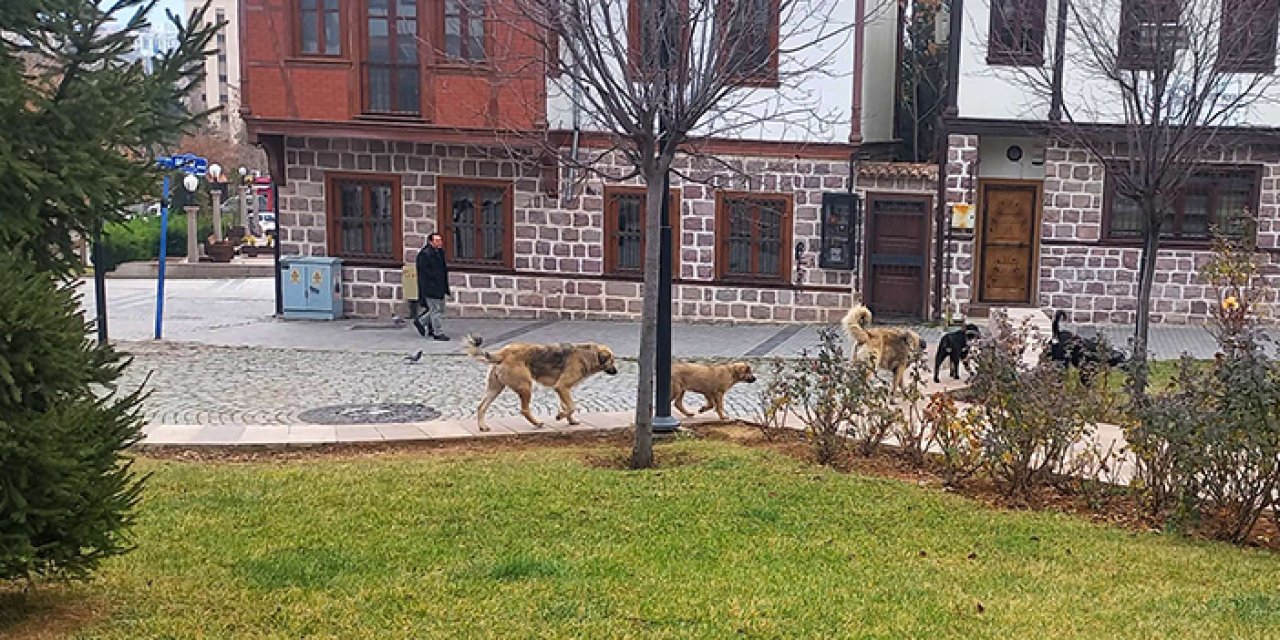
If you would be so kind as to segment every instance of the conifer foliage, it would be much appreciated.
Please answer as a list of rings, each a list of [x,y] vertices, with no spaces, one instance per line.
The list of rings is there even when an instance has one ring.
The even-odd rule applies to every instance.
[[[129,55],[139,34],[147,29],[155,0],[4,0],[0,2],[0,580],[45,577],[86,578],[101,560],[128,549],[127,528],[143,482],[132,470],[123,451],[141,438],[140,390],[116,390],[115,383],[127,362],[109,347],[90,343],[74,277],[79,266],[73,243],[106,222],[120,219],[125,206],[139,202],[160,183],[154,159],[201,117],[185,112],[181,102],[199,76],[208,44],[219,25],[202,26],[204,11],[195,11],[185,23],[170,15],[178,31],[178,46],[154,61],[150,73]]]

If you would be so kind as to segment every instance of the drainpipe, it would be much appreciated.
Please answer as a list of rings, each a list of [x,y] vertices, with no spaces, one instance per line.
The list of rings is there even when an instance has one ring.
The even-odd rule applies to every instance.
[[[576,191],[577,167],[579,156],[580,132],[580,120],[581,84],[575,80],[573,84],[572,101],[572,126],[571,163],[569,169],[569,182],[566,192],[566,202],[571,201],[575,196]]]
[[[935,271],[933,320],[941,320],[944,301],[944,278],[949,280],[950,270],[948,262],[950,254],[950,225],[947,219],[947,175],[949,147],[949,119],[958,116],[958,92],[961,34],[964,7],[963,0],[951,0],[948,35],[946,103],[939,117],[937,149],[938,175],[937,198],[935,217]],[[945,285],[949,290],[949,281]]]

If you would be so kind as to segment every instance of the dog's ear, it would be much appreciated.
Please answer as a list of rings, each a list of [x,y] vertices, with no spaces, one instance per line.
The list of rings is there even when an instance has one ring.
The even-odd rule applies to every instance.
[[[601,366],[606,366],[613,359],[613,355],[607,348],[597,347],[598,359],[598,364]]]

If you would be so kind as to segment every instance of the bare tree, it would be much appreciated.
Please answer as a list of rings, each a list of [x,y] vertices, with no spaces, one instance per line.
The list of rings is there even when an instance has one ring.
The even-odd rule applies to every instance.
[[[659,275],[659,232],[665,180],[677,153],[698,154],[697,139],[753,134],[767,128],[793,138],[821,127],[831,116],[818,112],[819,96],[801,81],[816,74],[828,73],[842,44],[848,41],[853,23],[853,3],[834,0],[566,0],[513,0],[533,27],[527,35],[545,51],[550,100],[572,105],[584,120],[582,128],[608,136],[610,147],[583,158],[560,158],[588,172],[597,170],[596,160],[612,154],[631,170],[605,179],[642,178],[646,186],[645,243],[640,367],[635,416],[636,435],[631,464],[636,468],[649,468],[653,461],[651,432]]]
[[[1269,99],[1274,80],[1277,6],[1273,0],[1061,0],[1064,4],[1044,22],[1049,39],[1045,65],[1017,67],[1016,76],[1049,110],[1052,136],[1087,151],[1105,169],[1117,197],[1137,209],[1142,243],[1134,341],[1135,389],[1138,396],[1145,392],[1150,304],[1160,242],[1177,196],[1195,172],[1248,139],[1231,133],[1233,127],[1257,121],[1256,108]],[[992,11],[1003,13],[1007,25],[1025,25],[1034,20],[1025,13],[1029,4],[1019,0],[991,0]],[[1007,36],[1011,56],[1020,54],[1017,43],[1026,41],[1013,26]],[[1246,221],[1219,220],[1226,230],[1253,232]]]

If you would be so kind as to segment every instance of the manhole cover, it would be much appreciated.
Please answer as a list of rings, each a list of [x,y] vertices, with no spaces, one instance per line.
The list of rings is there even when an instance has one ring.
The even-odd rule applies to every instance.
[[[422,404],[406,403],[378,403],[374,404],[355,404],[337,405],[307,410],[299,413],[299,420],[315,424],[335,424],[339,425],[419,422],[437,419],[442,415],[437,409]]]

